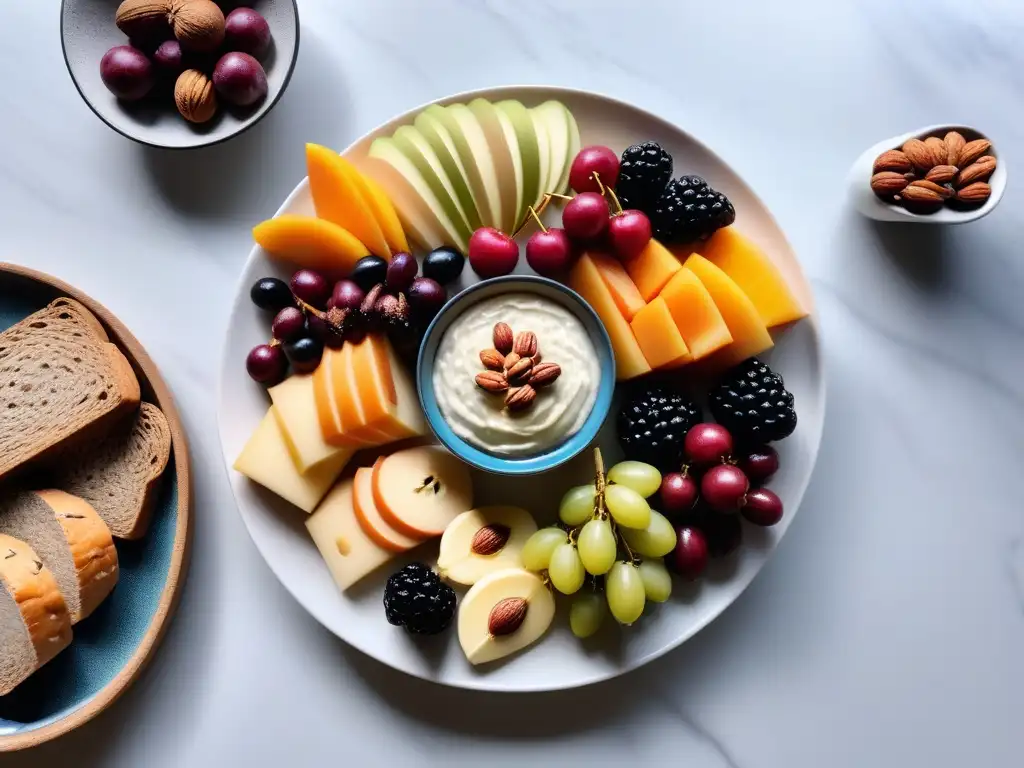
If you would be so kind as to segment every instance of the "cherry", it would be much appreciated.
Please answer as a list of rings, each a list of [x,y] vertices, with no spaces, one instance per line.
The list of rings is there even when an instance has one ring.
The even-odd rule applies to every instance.
[[[283,342],[291,341],[300,337],[305,331],[305,316],[302,311],[294,307],[285,307],[278,312],[273,321],[271,328],[273,337]]]
[[[608,224],[608,237],[610,245],[619,258],[623,260],[631,259],[640,254],[651,240],[652,230],[649,218],[641,211],[629,209],[612,216]]]
[[[698,496],[698,487],[696,481],[686,472],[665,474],[660,489],[660,495],[663,511],[671,515],[684,513],[693,508]]]
[[[783,504],[778,495],[768,489],[761,488],[753,490],[747,493],[745,503],[741,511],[742,515],[751,523],[761,526],[772,526],[778,523],[783,515]]]
[[[702,466],[708,466],[722,461],[733,453],[733,441],[729,432],[721,425],[714,423],[702,423],[696,425],[688,432],[684,441],[684,452],[689,461]]]
[[[762,445],[749,450],[740,458],[738,465],[753,483],[764,483],[775,474],[779,467],[779,458],[775,449],[768,445]]]
[[[608,187],[613,187],[617,184],[620,164],[619,157],[609,148],[605,146],[593,145],[582,148],[574,159],[570,171],[569,180],[571,188],[579,193],[586,192],[601,192],[601,185]],[[599,175],[601,184],[593,177],[595,172]]]
[[[291,292],[299,299],[319,309],[324,309],[330,296],[331,288],[325,278],[318,272],[308,269],[301,269],[293,274],[290,283]]]
[[[253,348],[247,356],[246,363],[247,372],[253,380],[269,386],[277,383],[283,379],[287,366],[285,356],[278,345],[261,344]]]
[[[599,194],[595,192],[583,192],[572,199],[565,207],[562,214],[562,221],[565,232],[571,239],[579,241],[590,241],[601,237],[605,232],[608,226],[609,210],[607,201]]]
[[[677,529],[677,542],[675,550],[666,558],[675,571],[681,576],[689,580],[695,580],[702,575],[708,564],[709,554],[708,542],[703,532],[697,528],[689,526],[684,526]]]
[[[469,260],[472,268],[481,278],[489,278],[509,274],[515,269],[519,256],[519,248],[515,241],[508,235],[494,228],[488,227],[477,229],[472,235],[469,244]]]
[[[721,464],[711,468],[703,475],[700,486],[701,496],[708,505],[713,509],[720,512],[729,512],[738,510],[744,504],[744,497],[749,489],[749,481],[745,474],[738,467],[728,464]]]
[[[556,275],[565,271],[570,265],[573,253],[572,244],[564,229],[551,228],[544,231],[534,233],[527,242],[525,251],[527,263],[536,273],[546,276]]]

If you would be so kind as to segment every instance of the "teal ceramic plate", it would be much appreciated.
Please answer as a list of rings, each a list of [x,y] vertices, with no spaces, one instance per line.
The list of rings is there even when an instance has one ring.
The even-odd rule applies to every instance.
[[[184,582],[190,539],[190,491],[187,444],[174,403],[152,360],[126,328],[103,307],[71,287],[46,275],[13,265],[0,264],[0,329],[5,329],[60,296],[70,296],[85,305],[102,321],[109,335],[133,365],[142,387],[143,399],[158,405],[166,415],[172,431],[172,455],[161,482],[157,504],[148,533],[141,541],[116,541],[120,570],[119,582],[109,597],[90,617],[75,626],[73,644],[8,695],[0,697],[0,751],[9,751],[39,744],[71,730],[92,718],[116,699],[137,676],[162,637]]]

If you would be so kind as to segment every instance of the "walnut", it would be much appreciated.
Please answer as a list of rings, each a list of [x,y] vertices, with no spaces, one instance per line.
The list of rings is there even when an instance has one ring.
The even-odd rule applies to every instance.
[[[174,92],[174,97],[176,106],[181,115],[188,121],[199,124],[209,121],[217,111],[217,103],[212,80],[199,70],[189,69],[181,73],[176,82]]]
[[[220,8],[211,0],[171,0],[168,18],[175,36],[184,49],[200,52],[215,51],[222,43],[225,36],[225,18]]]

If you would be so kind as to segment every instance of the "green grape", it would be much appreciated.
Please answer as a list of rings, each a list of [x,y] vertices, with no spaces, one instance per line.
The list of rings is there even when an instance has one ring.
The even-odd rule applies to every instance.
[[[559,591],[567,595],[575,593],[582,587],[585,577],[585,571],[581,560],[576,548],[573,544],[567,542],[556,547],[552,554],[548,568],[548,574],[552,585]]]
[[[575,597],[571,605],[569,616],[570,628],[575,636],[582,639],[594,635],[600,627],[607,612],[607,606],[604,598],[596,592],[585,592]]]
[[[629,625],[636,621],[642,614],[645,604],[645,589],[638,568],[630,563],[622,562],[616,562],[611,569],[605,579],[605,586],[607,602],[612,615],[620,624]]]
[[[620,528],[619,532],[634,553],[650,558],[662,557],[672,552],[676,545],[676,533],[671,523],[660,512],[652,511],[649,525],[643,530],[633,530],[625,528]]]
[[[623,461],[612,467],[607,476],[609,481],[625,486],[635,491],[645,498],[649,497],[659,490],[663,477],[656,467],[642,462],[634,461]]]
[[[568,542],[567,533],[558,527],[547,527],[536,531],[524,544],[520,554],[524,569],[539,572],[547,569],[553,552],[559,545]]]
[[[637,492],[627,487],[620,485],[608,485],[605,490],[605,503],[608,510],[616,522],[621,526],[633,529],[646,529],[650,523],[651,510],[644,498]]]
[[[575,527],[591,519],[593,512],[593,503],[596,490],[593,484],[571,488],[563,497],[560,504],[559,513],[560,519],[567,525]]]
[[[584,567],[588,573],[595,575],[602,575],[608,572],[615,561],[617,550],[617,541],[608,520],[592,519],[584,525],[578,536],[577,545],[579,554]]]
[[[644,559],[639,566],[639,572],[644,588],[647,600],[659,603],[665,602],[671,596],[672,584],[671,576],[661,559]]]

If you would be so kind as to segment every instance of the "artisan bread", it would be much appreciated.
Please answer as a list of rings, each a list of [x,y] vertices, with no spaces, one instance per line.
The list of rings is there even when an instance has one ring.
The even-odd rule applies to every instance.
[[[43,564],[31,547],[18,539],[0,533],[0,696],[7,694],[40,667],[69,645],[72,635],[70,614],[53,574]]]
[[[92,507],[83,500],[59,490],[10,492],[0,502],[0,532],[25,541],[55,577],[74,623],[88,616],[112,590],[118,578],[118,561],[110,530]]]
[[[139,383],[128,361],[115,345],[109,343],[101,325],[83,306],[69,299],[61,298],[0,334],[0,479],[29,462],[72,442],[102,435],[121,416],[134,411],[140,400]]]
[[[49,480],[52,485],[87,501],[106,523],[115,538],[136,539],[145,535],[159,488],[159,479],[168,463],[171,447],[170,427],[162,411],[151,403],[142,403],[135,414],[119,423],[105,439],[63,452],[53,465]]]

